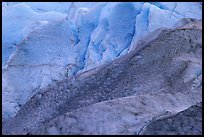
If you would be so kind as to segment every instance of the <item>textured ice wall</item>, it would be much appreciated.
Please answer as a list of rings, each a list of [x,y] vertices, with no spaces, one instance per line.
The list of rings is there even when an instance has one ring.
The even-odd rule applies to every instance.
[[[3,3],[2,6],[2,28],[3,26],[2,35],[2,55],[3,75],[2,77],[3,81],[2,85],[3,95],[3,117],[9,117],[14,115],[21,105],[25,103],[29,97],[36,93],[38,89],[45,88],[54,82],[98,66],[108,62],[124,54],[133,49],[135,44],[143,37],[149,33],[159,28],[164,27],[171,28],[178,21],[183,18],[187,18],[202,19],[202,9],[199,3],[184,3],[174,2],[168,3],[158,2],[150,3],[146,2],[110,3],[65,3],[40,3],[38,8],[38,3],[24,3]]]

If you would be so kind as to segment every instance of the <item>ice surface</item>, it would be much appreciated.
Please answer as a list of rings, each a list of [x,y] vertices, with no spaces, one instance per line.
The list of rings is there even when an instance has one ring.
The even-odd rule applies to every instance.
[[[109,3],[102,11],[99,21],[99,23],[97,27],[91,35],[90,45],[89,43],[88,48],[86,59],[86,69],[88,69],[96,65],[102,64],[119,56],[121,52],[129,46],[131,42],[132,38],[134,34],[134,29],[135,17],[136,17],[134,5],[131,3]]]
[[[34,12],[30,7],[23,3],[21,3],[8,7],[5,8],[2,13],[3,18],[2,21],[2,63],[4,67],[5,65],[5,64],[8,60],[10,56],[14,53],[16,49],[16,45],[20,44],[22,41],[24,38],[25,40],[28,35],[28,34],[44,25],[48,22],[56,20],[60,20],[66,17],[66,15],[61,13],[53,12],[42,13],[42,14]]]
[[[171,28],[177,22],[183,18],[187,18],[202,19],[202,8],[199,2],[188,3],[182,2],[94,2],[58,2],[54,3],[38,2],[2,2],[2,63],[3,67],[2,71],[3,109],[3,117],[12,117],[20,107],[18,106],[23,104],[39,89],[45,88],[55,81],[61,80],[111,61],[133,49],[137,42],[149,33],[159,28]]]
[[[72,10],[76,10],[78,8],[83,7],[90,8],[97,4],[97,2],[22,2],[25,4],[32,8],[35,12],[44,13],[44,12],[48,12],[52,11],[66,14],[68,13],[72,5]],[[21,2],[2,2],[2,5],[11,6],[21,3]]]

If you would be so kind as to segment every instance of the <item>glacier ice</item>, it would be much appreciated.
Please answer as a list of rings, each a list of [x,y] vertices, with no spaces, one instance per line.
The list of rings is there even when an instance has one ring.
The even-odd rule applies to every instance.
[[[23,103],[24,104],[30,97],[36,93],[38,89],[42,89],[48,86],[52,83],[96,67],[115,59],[120,56],[132,50],[138,41],[148,34],[159,28],[172,28],[180,19],[187,18],[202,19],[202,8],[199,2],[188,3],[182,2],[94,2],[64,2],[49,3],[27,2],[2,2],[2,9],[2,63],[3,67],[2,71],[3,117],[13,117]]]
[[[95,66],[96,65],[102,64],[119,56],[121,52],[129,46],[131,42],[132,38],[134,34],[134,29],[135,17],[136,17],[134,5],[131,3],[109,3],[102,11],[99,21],[98,25],[91,35],[90,44],[88,45],[88,49],[86,57],[86,64],[85,68],[88,69]],[[119,13],[122,11],[122,14]]]
[[[140,124],[145,125],[156,118],[167,114],[181,111],[198,102],[202,101],[201,92],[202,86],[195,88],[193,86],[193,82],[198,83],[191,74],[196,71],[191,71],[195,68],[199,68],[201,62],[202,50],[201,46],[202,42],[202,29],[191,27],[188,29],[179,28],[172,30],[165,30],[154,40],[148,44],[142,43],[137,47],[145,47],[141,50],[136,49],[130,53],[98,68],[76,76],[72,79],[70,78],[60,81],[57,85],[53,85],[49,88],[42,91],[34,96],[22,107],[14,118],[7,121],[3,121],[3,134],[39,134],[34,131],[41,131],[50,121],[58,129],[60,134],[69,134],[76,130],[74,129],[81,129],[76,134],[95,134],[99,131],[102,134],[110,134],[110,131],[116,131],[115,133],[119,134],[125,131],[129,132],[128,123],[135,127],[132,131],[138,133],[142,127],[139,126]],[[69,116],[75,119],[76,117],[76,123],[73,125],[69,125],[70,119],[57,117],[70,112],[73,114]],[[117,100],[123,100],[127,110],[121,112],[113,110],[112,111],[114,104],[117,104],[116,110],[122,107],[121,101],[114,102]],[[105,119],[100,119],[100,115],[107,115],[112,116],[119,113],[117,116],[124,116],[119,118],[114,117],[115,121],[105,117]],[[93,103],[95,107],[91,107],[89,112],[95,116],[94,112],[99,112],[97,116],[91,118],[89,113],[86,111]],[[108,125],[109,129],[112,129],[107,131],[98,130],[95,128],[103,124],[106,130]],[[52,122],[54,118],[59,118],[60,123]],[[130,114],[136,121],[129,119]],[[102,105],[102,109],[99,104],[104,104],[105,101],[108,105]],[[143,57],[142,59],[138,58],[137,54]],[[93,126],[87,126],[92,122]],[[107,109],[107,113],[100,113],[105,111]],[[141,120],[145,117],[149,119]],[[125,129],[120,129],[123,125]],[[199,54],[199,58],[195,57]],[[117,125],[117,129],[113,127]],[[61,130],[64,126],[65,130]],[[106,120],[107,125],[104,125]],[[149,37],[145,37],[148,39],[149,42]],[[82,125],[78,122],[81,121]],[[60,125],[65,124],[66,126]],[[193,62],[196,64],[191,64]],[[134,104],[129,104],[131,102]]]
[[[20,4],[12,5],[14,6],[4,8],[2,15],[3,16],[2,23],[2,34],[3,32],[2,39],[2,65],[5,66],[10,56],[11,55],[15,52],[16,48],[17,45],[21,43],[23,39],[27,39],[26,38],[29,34],[30,33],[36,29],[40,28],[45,24],[50,21],[59,20],[65,18],[66,15],[56,12],[49,12],[40,14],[35,12],[27,5],[23,3],[18,3]]]

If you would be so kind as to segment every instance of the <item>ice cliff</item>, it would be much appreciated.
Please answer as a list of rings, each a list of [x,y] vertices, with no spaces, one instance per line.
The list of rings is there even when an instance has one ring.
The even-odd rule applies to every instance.
[[[117,58],[130,52],[136,48],[137,43],[147,35],[158,29],[170,28],[174,27],[177,23],[183,19],[190,18],[198,20],[202,20],[202,5],[198,2],[190,2],[186,3],[180,2],[110,2],[103,3],[93,2],[88,3],[78,2],[67,2],[47,3],[27,2],[23,3],[13,2],[2,2],[2,51],[2,87],[3,102],[2,106],[4,119],[15,116],[16,112],[35,94],[40,90],[48,87],[56,82],[94,68],[107,63]]]

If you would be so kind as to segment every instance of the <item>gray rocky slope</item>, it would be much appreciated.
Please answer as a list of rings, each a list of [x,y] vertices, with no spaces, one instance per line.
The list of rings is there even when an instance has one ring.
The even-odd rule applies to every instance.
[[[164,134],[173,135],[187,135],[185,134],[192,135],[201,135],[202,133],[202,104],[200,103],[195,105],[194,105],[186,110],[181,112],[174,116],[167,118],[160,119],[153,122],[144,129],[141,133],[141,134],[148,135],[160,135]]]
[[[171,30],[163,30],[155,40],[148,42],[148,38],[137,45],[137,48],[128,54],[119,58],[114,61],[76,76],[72,78],[66,79],[56,84],[37,94],[26,103],[13,118],[3,121],[3,134],[140,134],[141,130],[152,120],[161,116],[172,115],[176,114],[181,111],[186,109],[195,104],[202,101],[201,93],[202,73],[201,69],[202,49],[202,30],[195,27],[183,27],[183,28]]]

